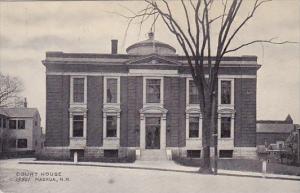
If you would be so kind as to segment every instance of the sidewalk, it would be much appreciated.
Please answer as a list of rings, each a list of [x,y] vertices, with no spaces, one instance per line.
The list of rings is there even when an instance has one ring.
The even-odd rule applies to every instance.
[[[140,161],[138,160],[133,163],[114,163],[92,162],[80,162],[76,163],[69,161],[51,161],[31,160],[27,160],[25,161],[19,161],[18,164],[34,164],[57,165],[66,165],[83,166],[106,167],[118,168],[133,169],[155,170],[160,171],[182,172],[189,173],[198,173],[198,167],[192,167],[184,166],[177,164],[173,161]],[[262,173],[255,172],[241,171],[224,170],[218,169],[218,175],[223,175],[243,177],[250,177],[261,178],[263,177]],[[265,178],[270,179],[276,179],[295,180],[300,181],[300,176],[285,175],[275,174],[269,174],[269,173],[265,175]]]

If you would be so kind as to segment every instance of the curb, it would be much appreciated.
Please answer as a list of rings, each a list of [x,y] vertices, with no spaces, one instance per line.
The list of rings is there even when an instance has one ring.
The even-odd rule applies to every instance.
[[[202,174],[196,171],[181,170],[171,169],[158,168],[146,167],[140,166],[142,167],[136,166],[130,166],[110,165],[100,165],[84,163],[63,162],[56,162],[52,163],[46,162],[26,161],[20,161],[19,164],[30,164],[35,165],[33,164],[40,165],[58,165],[77,166],[91,166],[95,167],[112,168],[132,169],[141,170],[163,171],[173,172],[186,173],[187,173],[203,175],[209,175],[207,174]],[[261,175],[238,174],[220,172],[217,174],[220,176],[225,176],[244,177],[259,178],[270,179],[289,180],[296,181],[300,181],[300,177],[298,180],[297,177],[299,176],[295,176],[295,178],[285,177],[265,176],[265,177]]]

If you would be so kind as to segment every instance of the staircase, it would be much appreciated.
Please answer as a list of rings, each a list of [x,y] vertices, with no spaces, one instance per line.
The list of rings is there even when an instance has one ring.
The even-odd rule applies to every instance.
[[[166,152],[166,150],[162,150],[158,149],[159,150],[141,150],[140,160],[145,161],[161,161],[168,160]]]

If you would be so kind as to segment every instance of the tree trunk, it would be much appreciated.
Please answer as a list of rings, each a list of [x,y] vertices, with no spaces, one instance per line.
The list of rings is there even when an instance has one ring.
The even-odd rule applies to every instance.
[[[212,174],[213,173],[212,171],[210,159],[210,149],[211,133],[212,129],[211,126],[212,120],[211,122],[212,116],[212,112],[211,114],[212,106],[212,102],[210,98],[211,97],[206,97],[204,108],[205,109],[201,110],[203,119],[202,132],[202,137],[203,159],[201,165],[201,169],[200,167],[199,172],[208,174]]]

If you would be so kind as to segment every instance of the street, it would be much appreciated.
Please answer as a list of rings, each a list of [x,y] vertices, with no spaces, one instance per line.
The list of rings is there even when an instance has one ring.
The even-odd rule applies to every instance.
[[[48,165],[38,165],[18,164],[18,159],[12,160],[0,160],[0,190],[5,193],[77,193],[87,192],[120,193],[138,192],[153,193],[181,193],[185,192],[192,193],[197,192],[214,193],[219,192],[226,193],[237,192],[250,193],[254,192],[269,193],[287,193],[300,192],[300,181],[269,179],[247,177],[225,176],[217,176],[203,175],[195,173],[190,173],[134,169],[85,166]]]

